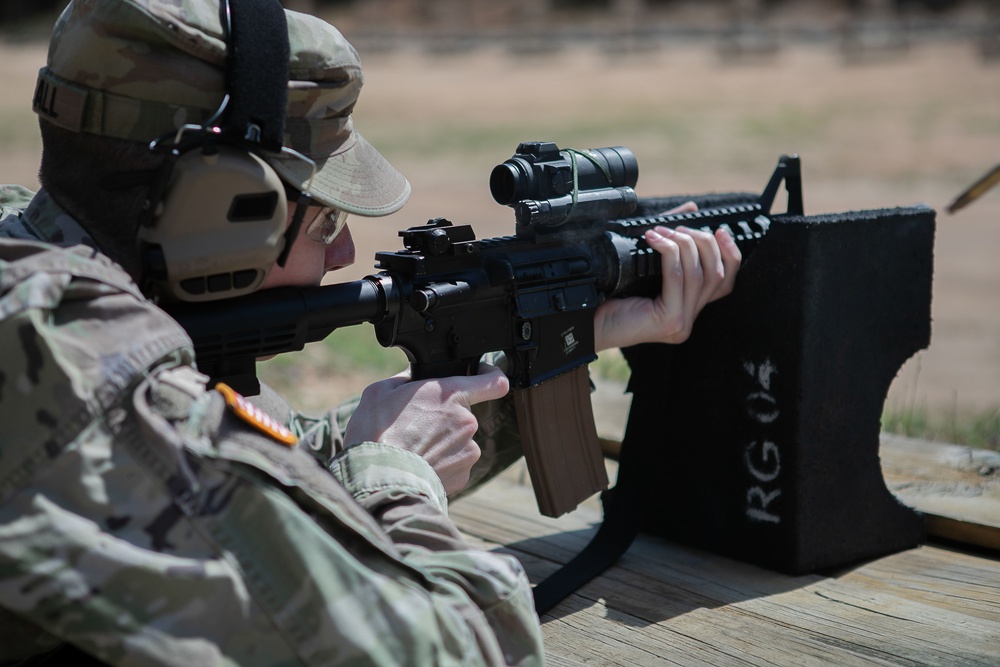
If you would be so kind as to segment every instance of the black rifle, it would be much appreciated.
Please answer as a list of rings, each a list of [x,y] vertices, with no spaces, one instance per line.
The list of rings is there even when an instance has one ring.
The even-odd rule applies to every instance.
[[[768,230],[770,210],[782,180],[787,188],[789,213],[802,213],[801,183],[798,157],[782,156],[762,195],[737,196],[735,201],[685,214],[628,216],[667,204],[667,200],[639,200],[633,190],[639,171],[632,152],[622,147],[564,151],[548,141],[520,144],[514,156],[494,169],[489,182],[494,199],[515,209],[515,235],[477,240],[472,227],[438,219],[400,232],[405,250],[376,253],[378,273],[354,282],[316,287],[282,287],[212,303],[173,303],[163,306],[192,336],[200,370],[250,396],[260,391],[254,366],[258,357],[302,349],[306,343],[321,340],[338,328],[367,322],[373,324],[379,344],[402,348],[411,362],[411,377],[421,379],[473,373],[482,355],[502,350],[517,410],[522,443],[541,513],[556,517],[608,485],[593,420],[586,366],[595,359],[593,312],[606,299],[631,295],[656,295],[661,285],[660,258],[643,240],[645,230],[658,225],[729,230],[745,255]]]

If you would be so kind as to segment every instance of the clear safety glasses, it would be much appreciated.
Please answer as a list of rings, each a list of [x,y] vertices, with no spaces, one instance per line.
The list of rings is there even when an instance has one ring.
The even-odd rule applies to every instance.
[[[330,244],[342,230],[349,214],[345,211],[331,207],[317,207],[313,206],[309,209],[317,208],[316,214],[310,219],[311,211],[307,212],[307,219],[310,221],[306,223],[305,236],[310,240],[326,244]]]

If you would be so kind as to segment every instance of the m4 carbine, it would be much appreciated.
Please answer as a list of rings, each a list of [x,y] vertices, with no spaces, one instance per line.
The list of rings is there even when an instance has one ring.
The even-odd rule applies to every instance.
[[[472,227],[439,219],[401,231],[404,250],[376,253],[378,273],[353,282],[315,287],[281,287],[215,303],[166,303],[164,307],[192,336],[199,370],[249,396],[260,391],[255,370],[256,358],[302,349],[306,343],[321,340],[337,328],[371,322],[380,345],[400,347],[410,360],[413,380],[474,373],[483,354],[503,351],[517,411],[521,440],[541,513],[559,517],[608,484],[594,424],[586,365],[595,359],[593,312],[606,298],[658,294],[661,284],[660,257],[646,245],[642,233],[657,225],[729,230],[745,257],[770,226],[770,209],[782,180],[788,192],[788,213],[802,213],[801,183],[798,157],[783,155],[761,196],[734,196],[730,202],[680,214],[648,214],[668,200],[639,199],[633,190],[639,172],[632,152],[622,147],[564,151],[548,141],[520,144],[514,156],[494,169],[489,182],[494,199],[515,209],[515,235],[477,240]]]

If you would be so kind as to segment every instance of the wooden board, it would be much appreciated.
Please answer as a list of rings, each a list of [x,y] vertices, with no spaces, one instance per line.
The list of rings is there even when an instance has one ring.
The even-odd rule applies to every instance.
[[[825,575],[790,577],[651,537],[641,535],[619,563],[542,617],[549,665],[776,665],[1000,665],[1000,561],[935,546],[926,546]],[[536,583],[578,552],[594,533],[602,516],[592,503],[556,520],[538,514],[531,488],[519,483],[520,474],[515,470],[452,506],[451,513],[470,540],[517,556]]]
[[[883,433],[880,452],[883,473],[888,487],[901,501],[925,514],[929,535],[1000,551],[1000,452],[918,440]]]

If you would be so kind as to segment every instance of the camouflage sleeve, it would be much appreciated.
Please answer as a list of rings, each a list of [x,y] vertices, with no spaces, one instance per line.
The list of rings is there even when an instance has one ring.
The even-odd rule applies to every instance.
[[[541,635],[527,579],[515,559],[468,547],[447,518],[440,483],[428,464],[413,454],[375,444],[351,448],[333,460],[340,483],[303,447],[287,447],[235,409],[192,368],[188,340],[166,316],[98,271],[86,280],[69,277],[71,272],[31,271],[31,279],[0,293],[0,340],[11,353],[0,362],[4,382],[0,408],[0,607],[47,633],[35,646],[47,650],[55,636],[109,663],[177,666],[242,664],[463,665],[542,664]],[[0,280],[17,278],[14,262],[0,266]]]
[[[35,193],[24,186],[9,184],[0,184],[0,222],[2,222],[6,217],[19,214],[23,209],[27,207]]]
[[[261,406],[302,436],[302,442],[315,457],[324,463],[355,499],[373,516],[407,561],[446,577],[471,596],[477,607],[486,611],[487,621],[508,657],[529,655],[541,650],[532,598],[527,581],[520,573],[509,580],[503,573],[512,571],[495,560],[507,557],[484,553],[468,546],[447,515],[448,500],[438,477],[423,459],[409,452],[376,443],[366,443],[343,450],[342,433],[358,405],[357,398],[345,402],[319,417],[308,416],[291,409],[280,396],[265,387],[257,400]],[[512,400],[504,399],[473,406],[480,424],[476,439],[484,453],[474,468],[471,483],[462,494],[477,488],[516,461],[521,455]],[[508,563],[519,573],[520,564]]]
[[[518,562],[511,557],[482,551],[468,545],[447,515],[447,502],[440,479],[422,458],[400,449],[375,443],[365,443],[350,447],[337,456],[330,469],[351,494],[380,525],[408,563],[434,576],[449,587],[464,591],[483,614],[492,634],[496,637],[506,662],[520,664],[541,655],[542,644],[530,586]]]
[[[478,608],[486,611],[487,621],[508,657],[531,654],[540,648],[532,596],[523,574],[509,579],[504,573],[513,571],[495,561],[506,557],[481,552],[468,546],[447,515],[448,500],[438,477],[422,458],[408,452],[376,443],[366,443],[343,450],[342,433],[358,405],[358,398],[343,403],[318,418],[294,411],[281,396],[265,386],[254,402],[302,436],[302,443],[312,455],[324,464],[368,513],[373,516],[408,562],[447,578],[470,595]],[[509,398],[476,405],[473,409],[480,424],[476,439],[482,450],[482,455],[473,470],[470,484],[452,499],[478,488],[520,458],[521,452],[513,403]],[[510,563],[518,573],[521,566]]]

